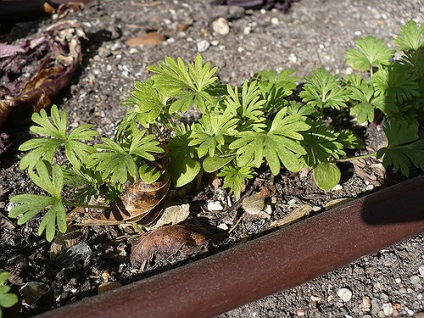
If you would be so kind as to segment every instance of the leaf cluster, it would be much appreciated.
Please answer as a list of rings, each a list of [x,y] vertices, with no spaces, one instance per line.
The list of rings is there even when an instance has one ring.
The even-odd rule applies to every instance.
[[[7,281],[10,277],[10,273],[8,272],[2,271],[4,272],[0,272],[0,318],[2,317],[2,308],[9,308],[13,306],[18,302],[18,298],[14,293],[10,292],[10,286],[6,285]]]
[[[384,131],[388,140],[388,145],[371,154],[383,159],[383,164],[408,175],[412,167],[424,169],[424,142],[418,131],[424,116],[424,38],[424,28],[409,20],[402,28],[394,41],[403,58],[394,61],[395,51],[373,36],[358,39],[355,49],[349,50],[344,57],[356,73],[341,77],[319,68],[304,78],[304,85],[298,85],[299,79],[293,70],[273,71],[261,71],[238,86],[225,85],[215,76],[217,69],[199,55],[190,63],[169,57],[148,68],[152,76],[143,82],[136,81],[131,95],[122,102],[128,111],[122,119],[113,138],[98,138],[98,134],[89,123],[70,130],[66,113],[53,106],[49,117],[45,110],[33,115],[31,131],[38,136],[22,144],[19,149],[27,152],[20,162],[21,169],[27,170],[32,180],[46,194],[21,194],[12,198],[13,207],[9,213],[10,217],[19,217],[19,225],[39,214],[43,214],[38,234],[45,233],[47,240],[52,241],[57,227],[62,232],[66,231],[66,210],[73,206],[89,207],[91,199],[102,197],[106,206],[118,198],[127,184],[142,180],[148,183],[158,180],[162,172],[155,164],[158,158],[169,156],[165,169],[169,169],[174,186],[181,187],[200,177],[203,172],[215,173],[224,180],[224,186],[239,194],[247,179],[254,178],[259,168],[269,168],[273,176],[285,171],[296,172],[303,168],[312,170],[315,183],[324,190],[332,189],[340,180],[341,174],[336,162],[352,159],[347,155],[363,147],[363,141],[349,129],[341,129],[331,125],[331,113],[349,112],[360,124],[371,123],[385,117]],[[191,109],[197,110],[200,116],[196,122],[184,123],[181,116]]]

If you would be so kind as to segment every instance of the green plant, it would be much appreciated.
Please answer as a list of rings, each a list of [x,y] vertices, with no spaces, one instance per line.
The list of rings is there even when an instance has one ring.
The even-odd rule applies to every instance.
[[[13,293],[9,292],[10,291],[10,287],[6,285],[7,281],[10,277],[10,273],[8,272],[0,272],[0,318],[2,317],[2,308],[9,308],[15,305],[18,301],[18,297]]]
[[[52,106],[50,119],[45,110],[33,115],[34,126],[30,130],[42,137],[26,141],[19,150],[30,151],[21,159],[21,169],[27,169],[30,177],[48,195],[24,194],[15,196],[10,200],[14,205],[9,213],[11,217],[20,217],[18,223],[23,224],[42,211],[46,211],[39,227],[39,236],[45,231],[48,241],[53,239],[56,227],[63,233],[66,229],[66,209],[72,206],[105,208],[121,196],[127,184],[141,181],[152,183],[159,179],[163,172],[155,163],[156,157],[169,154],[168,169],[175,187],[180,187],[200,177],[203,172],[215,173],[224,180],[224,186],[238,194],[247,180],[254,177],[258,168],[268,167],[274,176],[285,170],[296,172],[303,168],[311,169],[316,185],[327,191],[339,182],[341,173],[336,163],[359,157],[347,157],[348,153],[363,148],[363,141],[349,129],[340,129],[329,124],[330,113],[347,110],[361,124],[385,117],[384,131],[388,140],[388,145],[374,153],[363,155],[383,158],[384,167],[392,166],[407,176],[412,166],[424,169],[424,140],[418,135],[419,123],[423,119],[424,81],[423,36],[424,28],[411,21],[403,26],[394,41],[403,55],[400,60],[393,60],[394,53],[382,41],[370,36],[357,40],[357,49],[349,50],[345,55],[348,63],[359,73],[342,78],[321,68],[311,72],[298,95],[293,93],[299,79],[292,70],[275,71],[261,71],[238,87],[221,84],[214,75],[218,69],[203,61],[199,54],[191,64],[170,57],[148,68],[153,75],[144,82],[135,82],[133,92],[122,104],[129,109],[119,124],[114,139],[104,138],[95,144],[97,133],[90,125],[84,125],[68,132],[66,113]],[[181,114],[192,108],[197,109],[202,115],[197,122],[186,124],[181,121]],[[103,198],[103,205],[90,205],[91,200]]]

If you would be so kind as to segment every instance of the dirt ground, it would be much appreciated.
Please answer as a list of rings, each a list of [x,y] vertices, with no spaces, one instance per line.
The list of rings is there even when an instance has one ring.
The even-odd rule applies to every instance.
[[[190,61],[200,52],[205,60],[219,67],[218,76],[223,82],[238,85],[260,70],[298,69],[298,76],[310,75],[312,70],[321,66],[332,72],[344,75],[349,71],[343,56],[359,36],[373,35],[390,44],[401,24],[411,19],[424,23],[424,0],[386,1],[371,0],[367,1],[303,0],[294,3],[287,14],[277,10],[245,10],[239,7],[211,6],[209,1],[179,0],[170,1],[116,0],[94,1],[80,11],[69,13],[66,18],[81,22],[89,39],[84,44],[85,53],[81,68],[68,87],[54,102],[61,108],[67,110],[72,126],[90,122],[104,136],[112,136],[118,122],[125,112],[120,106],[122,100],[130,94],[135,80],[147,79],[146,67],[170,56]],[[130,246],[121,238],[129,234],[120,228],[95,227],[81,230],[76,249],[50,262],[50,244],[36,235],[37,219],[24,226],[17,226],[16,221],[7,218],[10,197],[19,193],[34,192],[34,187],[17,165],[22,155],[16,148],[28,137],[28,123],[3,128],[11,136],[12,146],[0,158],[0,270],[10,270],[12,287],[25,301],[23,311],[26,316],[31,316],[97,293],[97,287],[106,280],[115,281],[125,284],[148,275],[130,267],[128,252]],[[298,287],[269,296],[218,316],[219,318],[246,317],[424,317],[424,235],[419,236],[361,259],[351,264]],[[281,209],[272,215],[270,220],[248,219],[241,221],[230,239],[235,243],[247,236],[264,231],[272,219],[276,219],[298,205],[296,198],[301,198],[320,210],[328,201],[340,198],[355,197],[392,181],[379,179],[373,184],[355,173],[343,178],[338,190],[325,192],[312,185],[307,186],[297,177],[284,174],[276,179],[278,194],[277,202]],[[18,24],[13,34],[6,30],[0,36],[2,42],[34,34],[57,21],[52,17]],[[155,30],[166,35],[167,40],[156,45],[131,47],[125,44],[126,40]],[[236,211],[231,216],[222,211],[210,218],[212,225],[217,226],[224,223],[231,227],[237,220]],[[209,201],[219,201],[219,195],[205,189],[196,206],[206,206]],[[26,292],[28,284],[38,287],[39,300],[34,301]],[[214,28],[214,23],[219,17],[228,22],[229,32]],[[378,135],[378,128],[367,132]]]

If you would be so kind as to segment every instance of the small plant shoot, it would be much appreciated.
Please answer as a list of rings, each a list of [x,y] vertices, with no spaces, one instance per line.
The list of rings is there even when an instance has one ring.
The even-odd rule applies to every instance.
[[[300,80],[293,70],[259,72],[239,86],[234,87],[220,82],[216,76],[217,67],[213,67],[198,54],[192,63],[170,57],[148,68],[152,76],[143,82],[135,82],[131,95],[122,102],[128,111],[118,126],[115,137],[97,139],[98,133],[89,123],[70,130],[66,113],[53,106],[49,116],[44,109],[32,116],[34,124],[31,128],[36,137],[23,143],[19,149],[26,152],[19,165],[45,194],[20,194],[11,199],[13,206],[9,213],[9,217],[19,217],[19,225],[39,214],[43,215],[38,234],[44,234],[49,242],[53,239],[57,230],[65,233],[67,212],[73,207],[105,209],[121,197],[129,184],[142,181],[148,184],[164,180],[165,168],[174,187],[181,187],[200,178],[203,172],[214,173],[223,180],[223,186],[238,195],[248,180],[254,178],[259,169],[268,169],[275,176],[284,171],[297,172],[303,169],[311,170],[316,184],[324,190],[330,190],[339,183],[341,176],[337,163],[356,159],[353,155],[363,148],[363,141],[350,129],[334,127],[328,117],[340,111],[346,111],[361,124],[373,123],[377,118],[384,118],[383,128],[388,140],[387,146],[366,155],[381,159],[385,167],[392,167],[407,176],[414,167],[424,170],[424,141],[418,132],[424,118],[424,26],[410,21],[400,28],[400,33],[393,41],[401,59],[394,59],[396,51],[374,36],[363,37],[345,55],[348,64],[352,66],[354,73],[341,78],[320,67],[305,78],[300,92],[293,93]],[[181,114],[192,109],[197,109],[201,117],[195,122],[189,124],[181,122]],[[100,199],[103,204],[92,204]]]

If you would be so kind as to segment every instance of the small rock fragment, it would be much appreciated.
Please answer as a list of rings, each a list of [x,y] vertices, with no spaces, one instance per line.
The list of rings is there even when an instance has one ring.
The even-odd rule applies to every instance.
[[[366,297],[363,297],[362,302],[362,310],[363,312],[367,312],[370,311],[371,307],[371,300],[368,296],[364,296]]]
[[[207,205],[207,209],[210,211],[221,211],[223,210],[223,206],[222,206],[221,202],[217,201],[209,201]]]
[[[311,298],[310,299],[314,302],[320,302],[321,300],[322,299],[318,296],[313,295],[309,297]]]
[[[230,28],[228,23],[226,19],[222,17],[219,18],[212,22],[212,29],[217,33],[222,35],[226,35],[230,32]]]
[[[424,265],[419,267],[419,272],[422,278],[423,277],[424,279]]]
[[[410,277],[410,282],[414,285],[419,284],[420,282],[420,277],[416,275],[414,275]]]
[[[352,291],[347,288],[342,288],[338,290],[337,295],[345,302],[347,302],[351,300],[352,296]]]
[[[200,40],[202,41],[197,42],[197,49],[199,53],[200,53],[204,52],[208,50],[210,46],[210,43],[209,42],[205,40]]]
[[[393,313],[393,308],[391,303],[384,303],[382,306],[383,311],[385,316],[391,316]]]

